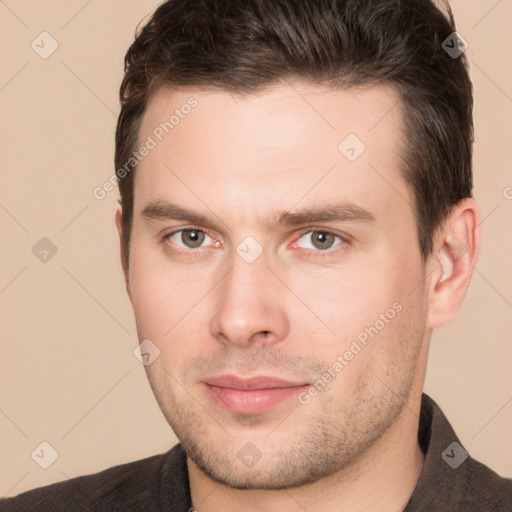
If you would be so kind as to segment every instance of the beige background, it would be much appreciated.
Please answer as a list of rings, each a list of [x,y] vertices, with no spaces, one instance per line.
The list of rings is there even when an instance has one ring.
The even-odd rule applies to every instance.
[[[0,0],[1,69],[0,84],[2,173],[0,195],[0,221],[3,235],[0,283],[1,330],[0,425],[0,496],[13,495],[34,487],[96,471],[167,450],[177,441],[154,400],[142,366],[132,354],[137,342],[131,308],[124,291],[113,220],[117,190],[99,202],[91,193],[112,175],[118,87],[122,76],[122,60],[137,23],[155,8],[157,2],[148,0],[56,0],[50,1]],[[512,478],[512,335],[512,199],[512,172],[512,76],[510,67],[512,0],[460,0],[453,2],[459,31],[468,42],[476,99],[475,193],[482,211],[483,247],[463,309],[450,325],[435,332],[425,390],[441,404],[469,453],[502,474]],[[42,59],[30,46],[42,31],[50,33],[60,46],[48,59]],[[45,471],[30,456],[43,440],[51,444],[58,453],[58,459]],[[30,250],[43,237],[48,237],[59,251],[44,264]]]

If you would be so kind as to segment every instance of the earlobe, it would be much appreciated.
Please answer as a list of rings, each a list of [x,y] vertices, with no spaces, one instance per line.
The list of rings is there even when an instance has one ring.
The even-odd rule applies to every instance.
[[[129,278],[129,271],[127,258],[124,249],[124,242],[122,219],[122,213],[121,209],[117,209],[115,216],[115,222],[119,237],[120,247],[120,258],[125,281],[126,290],[131,301],[130,285]]]
[[[438,327],[447,323],[453,318],[459,309],[469,285],[478,254],[479,242],[478,210],[473,199],[469,198],[462,201],[454,207],[437,238],[431,260],[431,268],[429,278],[429,304],[428,327],[433,328]]]

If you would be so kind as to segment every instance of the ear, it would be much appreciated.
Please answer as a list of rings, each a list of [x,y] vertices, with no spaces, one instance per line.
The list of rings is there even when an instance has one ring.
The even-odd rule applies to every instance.
[[[455,316],[461,305],[470,282],[477,259],[480,241],[479,220],[479,213],[475,201],[471,198],[466,198],[454,206],[449,217],[444,224],[436,237],[434,248],[430,258],[429,274],[427,279],[429,294],[429,309],[427,323],[428,327],[435,328],[446,324]]]
[[[123,232],[122,217],[122,209],[118,208],[115,215],[115,222],[119,237],[120,245],[120,256],[125,282],[126,290],[131,301],[132,299],[130,289],[129,270],[128,259],[125,253],[123,240],[124,240]]]

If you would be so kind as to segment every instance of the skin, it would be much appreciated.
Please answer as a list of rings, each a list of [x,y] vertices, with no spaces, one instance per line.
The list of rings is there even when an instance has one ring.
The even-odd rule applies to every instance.
[[[478,214],[473,199],[462,200],[436,235],[433,254],[423,263],[419,250],[411,191],[400,173],[400,152],[405,145],[397,93],[391,86],[336,90],[297,82],[271,87],[261,93],[241,96],[222,91],[205,89],[159,90],[150,101],[138,136],[141,142],[193,95],[199,104],[142,159],[135,174],[134,212],[129,262],[121,255],[140,340],[149,339],[160,349],[160,356],[145,369],[159,405],[187,453],[192,502],[197,511],[262,510],[402,511],[413,491],[425,460],[417,442],[418,419],[431,330],[451,320],[459,307],[469,283],[478,248]],[[313,385],[350,347],[353,340],[397,303],[402,308],[306,405],[293,398],[262,414],[239,414],[221,407],[208,397],[200,380],[213,375],[270,376]],[[300,225],[275,224],[279,214],[347,203],[370,213],[373,220],[304,220]],[[145,214],[149,205],[172,203],[210,218],[197,223]],[[367,148],[353,163],[337,148],[348,134],[356,134]],[[250,264],[236,252],[247,235],[256,240],[263,252]],[[238,455],[250,442],[260,459],[249,468]],[[195,249],[189,232],[169,233],[196,228],[208,233]],[[335,234],[326,248],[314,242],[326,232]],[[119,211],[115,222],[123,237]]]

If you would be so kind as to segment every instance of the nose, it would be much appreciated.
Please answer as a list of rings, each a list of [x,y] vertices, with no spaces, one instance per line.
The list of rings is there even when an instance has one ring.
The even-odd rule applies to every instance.
[[[248,263],[234,253],[232,268],[216,287],[215,308],[210,327],[212,335],[219,341],[225,344],[231,344],[240,347],[248,347],[256,343],[261,343],[265,345],[273,345],[286,338],[289,330],[289,320],[286,313],[283,298],[283,288],[281,283],[266,266],[265,260],[262,256],[252,263]]]

